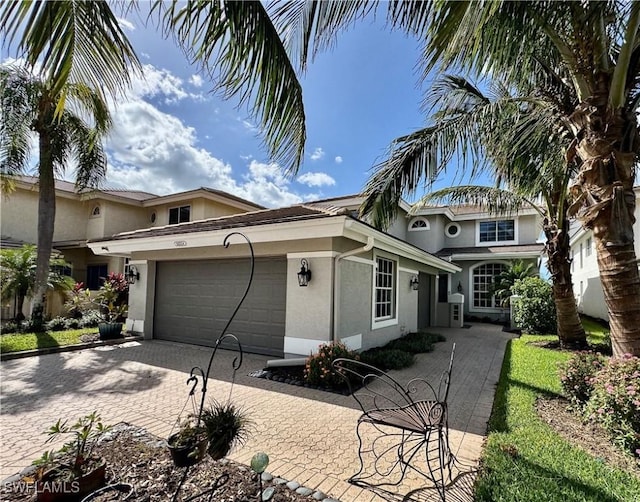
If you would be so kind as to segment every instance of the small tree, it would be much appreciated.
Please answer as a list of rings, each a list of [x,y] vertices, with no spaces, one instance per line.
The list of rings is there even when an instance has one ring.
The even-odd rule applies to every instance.
[[[509,299],[513,294],[513,287],[517,280],[535,276],[534,275],[533,263],[526,264],[521,260],[513,260],[506,269],[496,276],[495,281],[492,285],[491,289],[498,300],[503,307],[509,307]]]
[[[0,265],[1,295],[3,300],[16,297],[17,303],[15,319],[19,321],[26,319],[23,313],[24,299],[35,291],[37,254],[36,246],[27,244],[17,249],[0,249]],[[70,267],[61,255],[53,254],[50,261],[50,268],[47,283],[47,289],[57,291],[65,291],[71,289],[73,285],[72,279],[59,273],[59,269]]]
[[[514,318],[516,322],[525,331],[531,333],[552,334],[556,334],[556,312],[552,289],[551,285],[538,277],[529,277],[516,280],[512,288],[513,293],[522,297],[514,307]]]

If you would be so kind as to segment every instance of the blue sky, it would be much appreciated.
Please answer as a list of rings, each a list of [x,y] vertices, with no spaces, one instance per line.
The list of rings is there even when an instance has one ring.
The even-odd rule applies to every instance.
[[[334,49],[319,55],[301,79],[307,120],[307,139],[305,159],[296,178],[285,179],[279,166],[271,163],[246,109],[236,109],[237,102],[223,100],[210,92],[212,85],[191,66],[171,40],[164,40],[153,27],[146,28],[134,14],[122,22],[145,68],[145,80],[136,80],[127,98],[113,107],[114,128],[107,144],[109,160],[108,185],[165,194],[205,186],[227,191],[269,207],[283,206],[309,200],[357,193],[363,188],[371,168],[382,155],[392,139],[424,125],[425,119],[420,109],[424,86],[420,89],[415,67],[420,53],[418,41],[386,29],[383,22],[362,22],[340,36]],[[455,169],[449,168],[449,178],[444,178],[436,186],[447,186]]]

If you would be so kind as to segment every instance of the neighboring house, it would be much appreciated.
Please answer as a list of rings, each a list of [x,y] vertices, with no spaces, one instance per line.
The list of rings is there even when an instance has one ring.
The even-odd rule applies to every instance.
[[[605,320],[609,318],[599,274],[595,244],[591,230],[585,229],[576,221],[572,227],[570,243],[571,248],[573,287],[577,305],[578,311],[589,316]],[[640,220],[639,222],[640,187],[635,187],[636,201],[636,221],[633,226],[635,242],[635,255],[640,258]]]
[[[142,228],[162,226],[262,209],[262,206],[221,191],[204,188],[163,196],[138,191],[105,189],[76,192],[74,184],[66,181],[56,181],[56,212],[53,247],[62,253],[71,266],[71,275],[75,281],[84,283],[89,289],[97,290],[109,272],[124,272],[127,258],[94,254],[87,245],[87,240],[100,238],[123,232]],[[37,177],[17,177],[15,191],[9,194],[3,194],[1,217],[2,247],[12,246],[17,242],[36,244],[37,239],[38,190]]]

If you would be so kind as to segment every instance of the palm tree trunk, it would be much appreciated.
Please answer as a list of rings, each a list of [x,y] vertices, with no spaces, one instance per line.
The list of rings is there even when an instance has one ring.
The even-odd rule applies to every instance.
[[[39,132],[39,192],[37,253],[34,301],[32,319],[35,331],[42,331],[44,324],[44,305],[50,267],[56,206],[55,195],[55,185],[53,163],[51,152],[51,139],[45,125]]]
[[[583,348],[587,345],[585,332],[578,313],[573,291],[571,269],[569,258],[570,254],[570,248],[568,226],[568,220],[563,217],[563,229],[559,231],[557,225],[544,224],[544,230],[547,240],[545,248],[548,258],[548,267],[552,277],[552,286],[557,317],[557,332],[562,348]]]
[[[593,231],[601,282],[609,315],[613,355],[618,358],[627,352],[640,357],[640,276],[634,247],[635,195],[633,188],[634,163],[640,150],[640,138],[636,126],[636,118],[631,113],[627,116],[620,110],[612,112],[607,106],[606,94],[602,99],[579,106],[573,118],[583,131],[576,150],[583,163],[573,188],[578,197],[578,216],[585,227]]]

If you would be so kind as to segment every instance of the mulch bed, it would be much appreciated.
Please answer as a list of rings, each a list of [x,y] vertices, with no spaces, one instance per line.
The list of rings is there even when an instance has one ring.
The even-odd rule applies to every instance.
[[[604,429],[595,424],[583,422],[579,417],[570,410],[569,403],[566,399],[547,399],[539,398],[536,403],[536,410],[541,419],[548,424],[561,436],[572,444],[581,448],[607,465],[621,469],[640,478],[640,458],[635,458],[623,452],[610,442],[609,436]]]
[[[117,424],[101,441],[94,451],[96,455],[105,459],[107,464],[107,484],[118,483],[128,483],[134,487],[134,491],[126,498],[109,498],[105,497],[101,500],[154,501],[168,501],[172,499],[186,469],[174,467],[164,440],[152,435],[145,430],[128,424]],[[212,498],[202,497],[196,500],[213,500],[217,502],[255,502],[260,500],[258,479],[256,474],[248,467],[228,460],[214,461],[207,456],[200,463],[190,468],[188,478],[184,484],[177,500],[184,501],[212,487],[216,481],[223,484],[214,493]],[[263,488],[273,487],[276,491],[270,500],[274,502],[309,502],[315,500],[310,497],[298,494],[283,485],[276,485],[270,482],[265,482]],[[10,483],[0,488],[1,500],[9,502],[35,501],[36,497],[32,490],[27,493],[11,490],[14,485]]]

